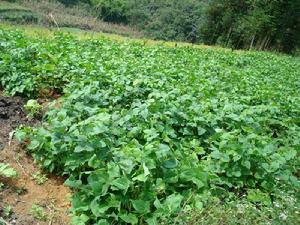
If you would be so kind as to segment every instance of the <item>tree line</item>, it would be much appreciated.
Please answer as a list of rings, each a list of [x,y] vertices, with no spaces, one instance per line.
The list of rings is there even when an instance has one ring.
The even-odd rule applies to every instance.
[[[200,43],[212,45],[218,45],[238,49],[276,50],[287,53],[292,53],[299,49],[300,43],[300,0],[186,0],[182,1],[174,0],[59,0],[65,4],[70,5],[84,3],[92,7],[99,17],[105,21],[130,25],[135,27],[142,31],[148,36],[155,39],[181,41],[187,41],[193,43]]]

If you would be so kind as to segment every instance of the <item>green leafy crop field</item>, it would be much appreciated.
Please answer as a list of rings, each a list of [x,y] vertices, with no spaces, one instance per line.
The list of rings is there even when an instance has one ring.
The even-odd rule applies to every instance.
[[[1,86],[7,94],[33,98],[58,94],[62,96],[52,104],[43,120],[43,124],[35,128],[21,128],[16,135],[21,140],[29,140],[28,150],[45,170],[68,176],[66,184],[73,188],[72,211],[74,224],[157,224],[164,220],[171,224],[187,224],[177,216],[195,210],[203,211],[211,198],[217,198],[224,202],[231,196],[243,197],[258,207],[273,205],[282,193],[288,193],[298,201],[300,159],[300,60],[289,56],[258,52],[236,52],[206,48],[151,46],[135,43],[122,43],[105,39],[95,39],[79,40],[69,35],[58,33],[53,38],[29,37],[18,31],[0,29],[0,76]]]

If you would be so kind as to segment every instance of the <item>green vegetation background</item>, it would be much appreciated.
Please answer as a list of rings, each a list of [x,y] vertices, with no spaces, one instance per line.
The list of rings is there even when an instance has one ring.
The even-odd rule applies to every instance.
[[[171,0],[107,0],[59,0],[63,3],[69,5],[77,4],[81,2],[86,3],[93,7],[101,18],[105,21],[132,25],[143,31],[149,36],[156,39],[183,41],[213,45],[217,44],[226,47],[248,49],[254,48],[259,50],[268,49],[273,49],[289,53],[293,52],[299,46],[300,36],[300,1],[290,0],[274,0],[272,1],[264,0],[187,0],[183,1]]]
[[[87,30],[100,31],[108,33],[114,33],[134,37],[145,37],[158,40],[187,42],[200,44],[213,45],[236,49],[249,49],[278,51],[293,54],[299,54],[300,36],[300,1],[290,0],[193,0],[178,1],[174,0],[51,0],[11,0],[0,2],[0,19],[21,23],[39,23],[43,25],[77,28]],[[6,2],[16,3],[14,5],[3,4]]]

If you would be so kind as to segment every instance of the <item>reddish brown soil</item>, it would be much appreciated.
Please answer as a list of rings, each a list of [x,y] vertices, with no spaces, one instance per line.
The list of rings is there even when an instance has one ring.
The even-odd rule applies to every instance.
[[[3,210],[6,206],[12,206],[12,212],[9,217],[5,217],[5,221],[11,225],[47,225],[51,224],[56,225],[66,225],[70,223],[68,213],[69,215],[70,203],[69,199],[71,191],[63,184],[64,180],[62,178],[48,175],[48,179],[43,185],[38,185],[32,178],[32,174],[40,170],[34,163],[32,158],[31,158],[17,141],[13,140],[8,145],[9,139],[9,133],[22,124],[31,125],[37,122],[27,119],[23,107],[24,101],[20,98],[15,97],[11,98],[3,97],[0,96],[0,162],[8,163],[12,167],[18,172],[18,177],[4,180],[2,178],[1,182],[5,184],[4,188],[0,191],[0,217],[4,217]],[[47,221],[40,221],[34,217],[30,211],[34,204],[40,205],[43,209],[47,217]]]

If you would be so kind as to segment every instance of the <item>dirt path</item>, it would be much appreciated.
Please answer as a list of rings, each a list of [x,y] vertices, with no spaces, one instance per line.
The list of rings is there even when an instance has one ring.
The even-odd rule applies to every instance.
[[[12,167],[18,172],[18,177],[11,179],[0,181],[5,184],[0,193],[0,219],[2,216],[9,225],[47,225],[51,224],[56,225],[66,225],[70,223],[68,215],[70,206],[69,198],[71,193],[69,189],[63,185],[63,179],[59,177],[51,176],[41,184],[37,184],[37,179],[33,180],[33,175],[40,171],[38,167],[34,164],[33,160],[25,151],[17,141],[12,141],[10,145],[8,144],[9,140],[9,133],[21,124],[32,125],[37,122],[28,119],[23,109],[24,102],[21,98],[15,97],[0,97],[0,162],[8,163]],[[43,176],[37,175],[40,179]]]

